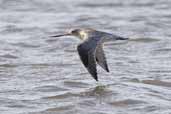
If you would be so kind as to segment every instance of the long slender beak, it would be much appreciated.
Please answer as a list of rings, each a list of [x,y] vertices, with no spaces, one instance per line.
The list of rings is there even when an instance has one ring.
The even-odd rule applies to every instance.
[[[68,36],[72,34],[69,33],[65,33],[67,34],[62,34],[50,36],[53,37],[57,37]]]

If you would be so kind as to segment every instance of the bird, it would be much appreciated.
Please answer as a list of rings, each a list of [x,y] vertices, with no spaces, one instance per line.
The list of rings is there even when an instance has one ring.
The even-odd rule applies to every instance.
[[[78,37],[82,42],[77,46],[77,50],[80,58],[84,66],[88,71],[93,78],[97,81],[98,81],[97,66],[97,64],[103,68],[106,72],[109,72],[109,70],[105,54],[103,48],[103,44],[106,42],[120,40],[128,40],[129,38],[122,37],[120,36],[105,32],[97,30],[90,28],[80,28],[78,29],[73,29],[68,32],[63,34],[56,35],[50,36],[53,37],[71,36],[73,36]]]

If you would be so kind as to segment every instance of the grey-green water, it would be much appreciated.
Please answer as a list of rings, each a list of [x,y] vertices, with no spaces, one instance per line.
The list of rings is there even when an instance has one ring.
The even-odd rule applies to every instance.
[[[171,1],[167,0],[96,0],[92,1],[88,0],[0,0],[0,114],[171,114]],[[76,46],[80,41],[73,37],[66,37],[55,39],[48,37],[52,35],[77,27],[89,27],[117,34],[123,36],[133,38],[127,42],[121,42],[106,44],[104,49],[106,54],[111,73],[107,73],[98,66],[99,77],[100,83],[95,82],[83,66],[79,58],[76,50]]]

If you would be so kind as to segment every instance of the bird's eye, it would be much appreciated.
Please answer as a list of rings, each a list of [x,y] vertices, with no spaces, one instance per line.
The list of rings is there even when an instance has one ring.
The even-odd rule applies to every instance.
[[[72,33],[75,33],[77,31],[73,30]]]
[[[72,30],[72,34],[77,34],[78,32],[77,28],[76,30]]]

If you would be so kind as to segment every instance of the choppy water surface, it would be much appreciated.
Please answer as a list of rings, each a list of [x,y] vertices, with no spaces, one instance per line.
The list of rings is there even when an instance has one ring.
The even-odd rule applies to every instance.
[[[0,0],[0,113],[3,114],[171,114],[171,13],[171,1],[167,0],[99,0],[94,1],[86,0]],[[133,38],[127,42],[110,43],[105,46],[105,50],[111,73],[106,73],[98,66],[99,78],[100,82],[96,83],[83,66],[77,54],[76,45],[80,42],[76,38],[62,37],[64,38],[52,39],[49,36],[77,27],[89,27],[117,34],[123,36]]]

